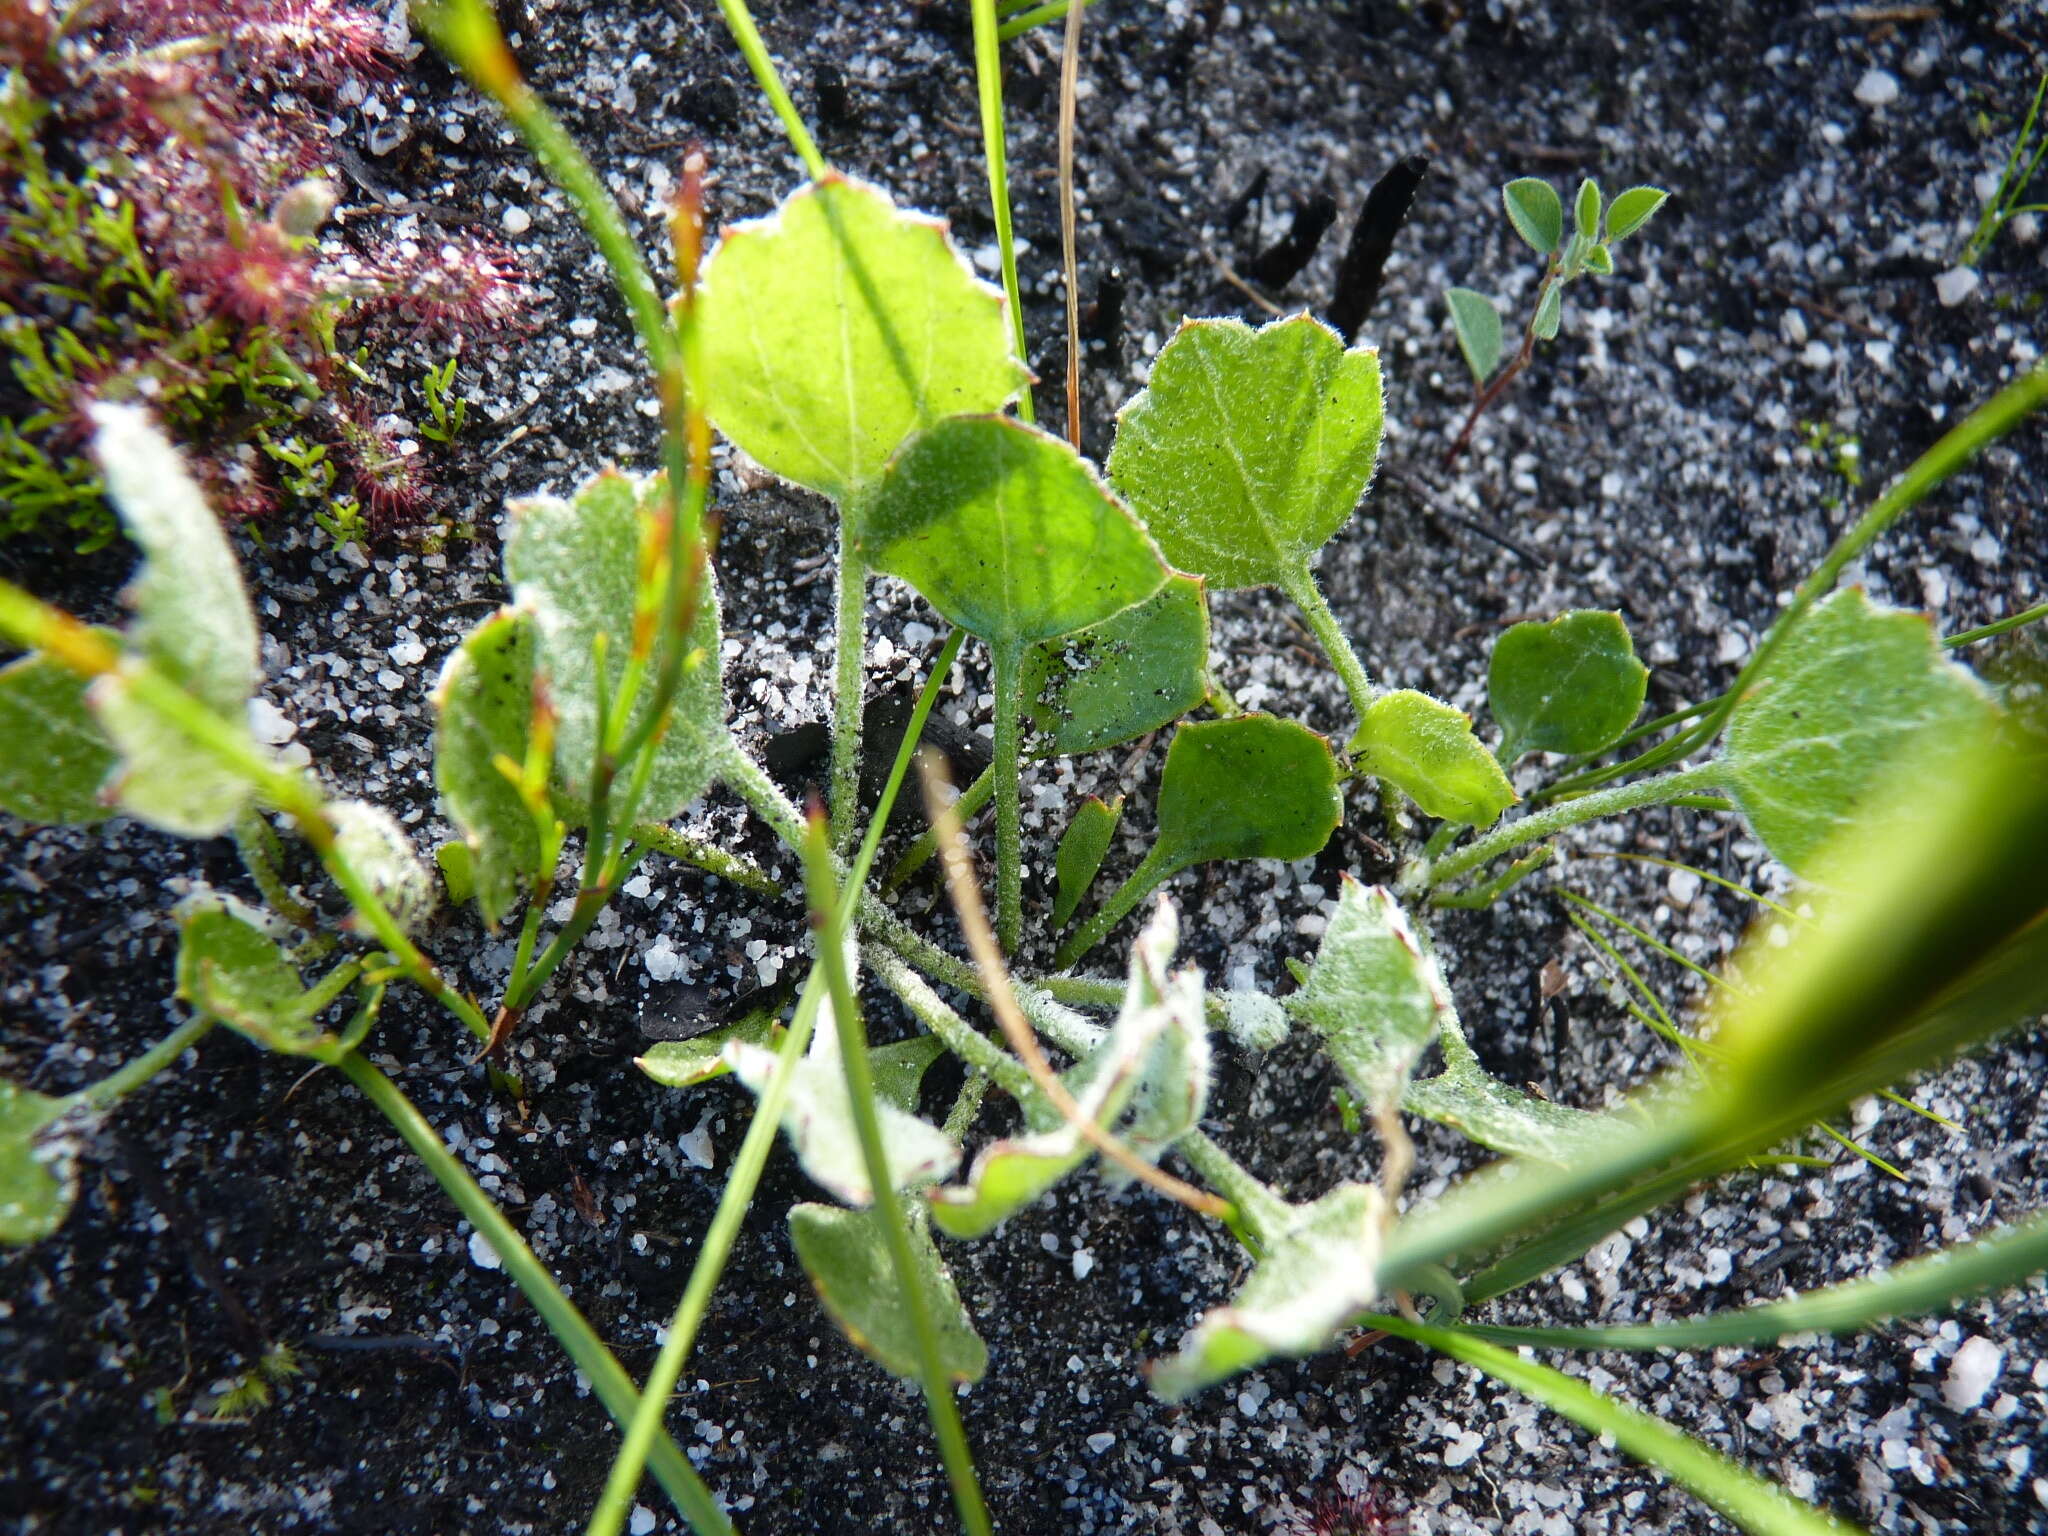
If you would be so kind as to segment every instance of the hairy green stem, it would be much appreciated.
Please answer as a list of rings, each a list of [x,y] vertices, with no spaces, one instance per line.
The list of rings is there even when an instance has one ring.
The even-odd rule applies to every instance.
[[[791,144],[813,181],[823,178],[829,169],[783,83],[744,0],[717,0],[721,15],[761,89],[770,102]]]
[[[819,824],[806,851],[807,884],[816,927],[821,931],[820,963],[829,987],[848,1096],[873,1197],[873,1208],[883,1230],[901,1304],[908,1315],[917,1348],[923,1391],[961,1522],[971,1536],[989,1536],[992,1529],[976,1476],[952,1383],[942,1359],[936,1327],[912,1247],[908,1217],[896,1188],[882,1134],[865,1029],[851,982],[845,947],[839,938],[841,913],[852,908],[857,886],[835,892],[828,839]]]
[[[709,841],[660,824],[641,822],[633,825],[630,832],[632,840],[670,857],[692,865],[729,882],[767,897],[776,898],[788,894],[783,886],[752,860]]]
[[[1710,764],[1624,785],[1565,802],[1507,824],[1446,857],[1429,872],[1428,884],[1439,885],[1474,871],[1495,858],[1576,825],[1639,808],[1666,803],[1683,796],[1721,787],[1719,765]]]
[[[858,509],[842,507],[839,521],[835,635],[834,714],[831,742],[829,804],[834,852],[845,853],[857,820],[865,694],[865,593],[868,571],[854,536]]]
[[[1366,711],[1379,693],[1308,566],[1304,563],[1283,588],[1286,594],[1303,613],[1319,643],[1342,681],[1355,712],[1362,723]]]
[[[360,1053],[349,1053],[338,1066],[383,1113],[486,1242],[586,1378],[615,1421],[626,1425],[640,1401],[629,1376],[518,1232],[398,1086]],[[651,1462],[656,1476],[697,1536],[733,1536],[734,1528],[675,1442],[664,1434],[653,1444]]]
[[[935,991],[896,953],[880,944],[868,943],[862,951],[879,979],[934,1036],[974,1072],[995,1081],[1003,1090],[1021,1101],[1037,1093],[1027,1069],[998,1045],[981,1034],[939,997]]]
[[[1016,357],[1028,367],[1030,361],[1016,260],[1007,170],[1000,55],[1001,30],[996,15],[995,0],[971,0],[977,85],[991,202]],[[1028,383],[1019,394],[1018,413],[1025,422],[1036,421],[1032,395]]]
[[[197,1015],[165,1038],[107,1076],[68,1096],[67,1103],[96,1110],[106,1109],[145,1084],[173,1063],[214,1027],[216,1019],[205,1015]]]
[[[1022,936],[1021,738],[1022,646],[1012,642],[993,646],[994,734],[992,769],[994,774],[997,824],[997,879],[996,930],[998,941],[1005,953],[1015,955]]]

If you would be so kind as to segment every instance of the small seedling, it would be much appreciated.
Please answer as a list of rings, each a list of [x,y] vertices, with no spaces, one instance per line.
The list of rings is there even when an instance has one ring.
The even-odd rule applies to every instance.
[[[1513,231],[1547,262],[1518,350],[1503,364],[1504,339],[1500,313],[1492,299],[1467,287],[1446,290],[1446,300],[1459,348],[1474,378],[1475,396],[1470,412],[1442,462],[1447,469],[1465,449],[1481,416],[1532,361],[1537,342],[1554,340],[1560,330],[1564,291],[1581,277],[1613,275],[1615,246],[1644,227],[1670,195],[1653,186],[1633,186],[1606,203],[1596,181],[1582,180],[1567,221],[1566,210],[1548,181],[1525,177],[1508,183],[1501,191],[1505,215]]]
[[[1974,268],[2006,225],[2022,215],[2048,214],[2048,202],[2023,203],[2039,170],[2048,158],[2048,133],[2037,134],[2044,100],[2048,100],[2048,72],[2044,72],[2003,168],[1993,194],[1985,204],[1974,229],[1957,259],[1959,267]]]

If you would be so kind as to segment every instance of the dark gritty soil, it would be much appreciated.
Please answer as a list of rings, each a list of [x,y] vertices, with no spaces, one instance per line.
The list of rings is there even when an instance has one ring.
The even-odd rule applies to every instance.
[[[1087,356],[1090,449],[1183,313],[1259,313],[1221,272],[1253,269],[1321,190],[1341,216],[1279,303],[1321,308],[1364,189],[1400,155],[1433,161],[1364,334],[1385,349],[1388,472],[1323,567],[1333,601],[1379,674],[1478,708],[1488,644],[1502,622],[1581,604],[1623,608],[1654,668],[1653,708],[1717,689],[1852,508],[2039,350],[2043,242],[2009,231],[1961,307],[1934,296],[2006,140],[2048,38],[2027,8],[1558,4],[1283,6],[1107,0],[1091,18],[1082,119],[1083,295],[1126,294]],[[555,1532],[581,1527],[617,1437],[504,1275],[478,1265],[454,1210],[347,1084],[218,1034],[84,1141],[80,1206],[60,1235],[0,1269],[0,1509],[24,1532]],[[1170,1410],[1149,1398],[1139,1368],[1228,1290],[1242,1267],[1234,1245],[1151,1198],[1082,1180],[951,1260],[995,1363],[964,1407],[999,1528],[1012,1533],[1267,1531],[1316,1491],[1368,1479],[1412,1502],[1416,1532],[1699,1532],[1726,1527],[1651,1474],[1466,1371],[1393,1347],[1269,1369]],[[464,359],[476,539],[357,555],[293,528],[244,546],[267,626],[268,695],[334,788],[394,807],[427,848],[438,839],[423,703],[446,650],[501,596],[493,522],[505,494],[564,488],[608,460],[646,467],[655,433],[619,309],[571,216],[487,112],[425,57],[336,125],[377,184],[506,231],[550,293],[539,333]],[[449,1020],[394,996],[374,1047],[637,1374],[649,1363],[750,1105],[729,1083],[673,1095],[631,1069],[639,1046],[798,966],[801,916],[657,858],[522,1033],[532,1120],[492,1094]],[[2047,1530],[2048,1292],[2028,1290],[1854,1341],[1578,1363],[1593,1379],[1881,1531]],[[2037,1034],[1942,1074],[1917,1094],[1964,1131],[1872,1107],[1853,1126],[1906,1180],[1849,1159],[1806,1178],[1758,1177],[1705,1193],[1493,1311],[1499,1319],[1632,1319],[1742,1303],[1860,1273],[2039,1207],[2048,1188]],[[670,1424],[748,1532],[947,1531],[951,1515],[918,1400],[844,1345],[820,1313],[783,1237],[782,1212],[812,1189],[782,1156],[772,1164]],[[4,828],[0,977],[6,1072],[48,1092],[76,1087],[170,1027],[171,903],[196,881],[242,888],[226,844],[181,845],[121,822],[89,833]],[[798,174],[707,6],[522,3],[519,51],[655,244],[667,174],[691,137],[712,153],[717,218],[763,212]],[[812,111],[815,65],[842,69],[846,96],[824,139],[834,161],[950,218],[968,249],[991,244],[966,44],[947,7],[834,4],[762,5],[761,24]],[[1549,898],[1536,889],[1440,931],[1474,1042],[1500,1074],[1593,1108],[1663,1061]],[[1564,335],[1482,429],[1454,475],[1433,467],[1467,400],[1438,295],[1451,282],[1529,299],[1536,273],[1495,212],[1498,183],[1528,173],[1669,185],[1678,195],[1603,287],[1572,292]],[[730,697],[750,741],[821,716],[827,691],[826,511],[728,470],[721,479]],[[1989,453],[1863,561],[1858,580],[1959,630],[2040,600],[2048,460],[2038,425]],[[1369,801],[1320,861],[1199,870],[1176,883],[1192,958],[1231,984],[1286,985],[1282,957],[1310,953],[1340,871],[1382,875]],[[1258,1170],[1305,1196],[1371,1166],[1337,1121],[1324,1062],[1297,1041],[1262,1059],[1225,1051],[1212,1128]],[[1049,47],[1014,53],[1012,158],[1038,372],[1061,370]],[[1342,695],[1280,603],[1253,593],[1218,600],[1219,665],[1241,702],[1342,729]],[[1585,861],[1563,875],[1703,959],[1730,947],[1746,911],[1647,867]],[[1674,811],[1605,830],[1593,842],[1684,855],[1730,877],[1782,882],[1728,820]],[[1049,837],[1082,791],[1129,789],[1123,865],[1138,856],[1160,756],[1043,769],[1026,806]],[[306,1372],[246,1423],[207,1422],[204,1397],[274,1341],[294,1348]],[[15,551],[0,569],[99,618],[114,615],[121,561],[56,571]],[[881,593],[875,684],[913,674],[931,615],[897,588]],[[1979,1408],[1953,1412],[1940,1395],[1950,1355],[1978,1333],[2004,1348],[2004,1371]],[[510,948],[449,917],[429,947],[483,994],[503,980]],[[777,859],[729,800],[713,796],[698,827]],[[1867,489],[1849,487],[1806,423],[1860,439]],[[1426,1198],[1471,1157],[1432,1134],[1414,1188]],[[1536,972],[1555,957],[1571,977],[1559,1013],[1533,1007]],[[946,707],[964,727],[987,718],[973,669]],[[678,1140],[707,1124],[718,1166],[692,1167]],[[1855,94],[1873,67],[1902,88],[1881,108]]]

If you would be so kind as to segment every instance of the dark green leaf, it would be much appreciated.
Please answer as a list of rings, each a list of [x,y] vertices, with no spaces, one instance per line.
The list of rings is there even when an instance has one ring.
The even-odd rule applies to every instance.
[[[1176,573],[1151,598],[1084,630],[1029,649],[1020,674],[1025,718],[1040,736],[1036,746],[1041,755],[1074,755],[1124,743],[1166,726],[1200,705],[1207,691],[1209,612],[1200,579]]]
[[[462,832],[473,863],[475,896],[486,922],[495,927],[511,909],[523,879],[533,876],[540,857],[536,824],[512,779],[497,766],[500,758],[516,769],[525,763],[533,705],[533,622],[506,608],[479,624],[449,656],[433,697],[437,715],[434,749],[434,778],[450,821]]]
[[[909,581],[945,617],[999,649],[1050,640],[1101,622],[1154,594],[1168,575],[1148,537],[1082,458],[1065,442],[1007,417],[956,417],[921,433],[906,446],[863,507],[854,537],[873,568]]]
[[[1253,330],[1238,320],[1187,321],[1154,360],[1148,388],[1122,409],[1107,469],[1112,483],[1139,513],[1173,566],[1205,576],[1217,588],[1299,584],[1315,554],[1346,522],[1372,479],[1382,432],[1381,372],[1374,348],[1347,349],[1339,334],[1306,314]]]
[[[799,189],[770,217],[729,225],[704,267],[698,317],[699,353],[708,413],[721,431],[773,472],[844,502],[874,482],[906,437],[949,416],[999,410],[1028,381],[1027,371],[1012,357],[1002,294],[976,279],[952,247],[943,222],[897,209],[884,191],[833,174]]]
[[[86,704],[87,679],[47,656],[31,655],[0,669],[0,741],[13,744],[0,754],[0,808],[29,821],[51,824],[96,822],[113,813],[101,794],[119,759]]]
[[[664,493],[660,478],[642,481],[609,470],[584,483],[571,500],[541,496],[515,503],[503,560],[518,604],[534,621],[536,674],[547,680],[557,717],[555,757],[557,779],[579,802],[587,797],[597,744],[598,688],[614,694],[628,662],[634,628],[639,552],[644,531],[652,527],[653,500]],[[671,820],[713,783],[727,743],[716,588],[707,569],[688,639],[684,672],[637,818],[657,822]],[[638,726],[653,702],[652,673],[659,669],[666,647],[658,641],[631,719]],[[592,662],[597,635],[607,636],[605,676],[600,679]]]
[[[1406,690],[1383,694],[1370,705],[1349,749],[1362,768],[1404,790],[1428,815],[1481,827],[1489,825],[1518,798],[1499,763],[1473,733],[1469,718],[1452,706],[1414,691]]]
[[[1296,723],[1259,713],[1224,720],[1183,725],[1176,733],[1163,766],[1158,808],[1157,849],[1168,849],[1175,869],[1213,860],[1258,858],[1301,859],[1320,852],[1342,817],[1335,762],[1324,738]]]
[[[1874,802],[1885,798],[1896,773],[1923,751],[1977,738],[1996,715],[1984,688],[1965,669],[1946,659],[1931,623],[1924,615],[1876,606],[1857,588],[1833,593],[1805,615],[1767,662],[1731,715],[1719,774],[1771,854],[1797,872],[1809,873],[1818,854],[1840,833],[1866,820]]]
[[[1563,209],[1558,195],[1548,182],[1537,178],[1518,178],[1503,187],[1503,202],[1509,221],[1519,235],[1534,249],[1546,256],[1556,251],[1563,235],[1564,225]]]
[[[1649,671],[1637,660],[1627,628],[1618,612],[1576,609],[1548,622],[1525,622],[1512,626],[1497,640],[1490,660],[1488,682],[1490,705],[1505,735],[1499,757],[1509,763],[1531,750],[1578,754],[1599,752],[1624,734],[1642,708]]]
[[[0,1246],[18,1247],[39,1241],[62,1225],[77,1193],[75,1175],[69,1158],[57,1148],[38,1149],[42,1134],[67,1111],[68,1104],[0,1079]]]
[[[1668,197],[1666,192],[1655,187],[1639,186],[1624,191],[1616,196],[1607,211],[1606,240],[1611,244],[1639,231],[1661,207]]]
[[[1095,878],[1108,851],[1125,799],[1120,795],[1108,804],[1093,795],[1085,799],[1074,815],[1060,841],[1055,860],[1057,887],[1053,921],[1055,931],[1066,927]]]
[[[1307,985],[1286,1000],[1289,1011],[1319,1032],[1330,1055],[1369,1106],[1391,1107],[1397,1103],[1417,1061],[1437,1039],[1440,1025],[1450,1012],[1450,1002],[1434,960],[1425,954],[1397,900],[1383,887],[1366,887],[1347,875],[1341,882],[1337,909],[1322,939]]]
[[[1499,366],[1503,345],[1502,320],[1491,298],[1471,289],[1454,287],[1446,290],[1445,294],[1458,344],[1476,383],[1483,385]]]
[[[795,1250],[829,1316],[852,1343],[900,1378],[919,1379],[921,1357],[880,1216],[872,1212],[810,1203],[793,1206],[788,1219]],[[937,1332],[941,1367],[952,1381],[970,1383],[981,1379],[987,1368],[987,1352],[922,1220],[911,1220],[909,1232],[916,1279]]]
[[[870,1048],[869,1059],[876,1095],[884,1102],[912,1115],[917,1112],[923,1077],[930,1066],[946,1053],[943,1043],[932,1035],[919,1035],[904,1041]]]

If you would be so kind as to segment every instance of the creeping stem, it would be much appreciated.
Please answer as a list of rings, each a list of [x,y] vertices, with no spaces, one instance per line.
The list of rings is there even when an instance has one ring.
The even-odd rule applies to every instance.
[[[1721,787],[1720,769],[1713,763],[1621,786],[1567,801],[1505,825],[1444,858],[1429,872],[1429,883],[1437,886],[1476,870],[1501,855],[1586,822]]]

